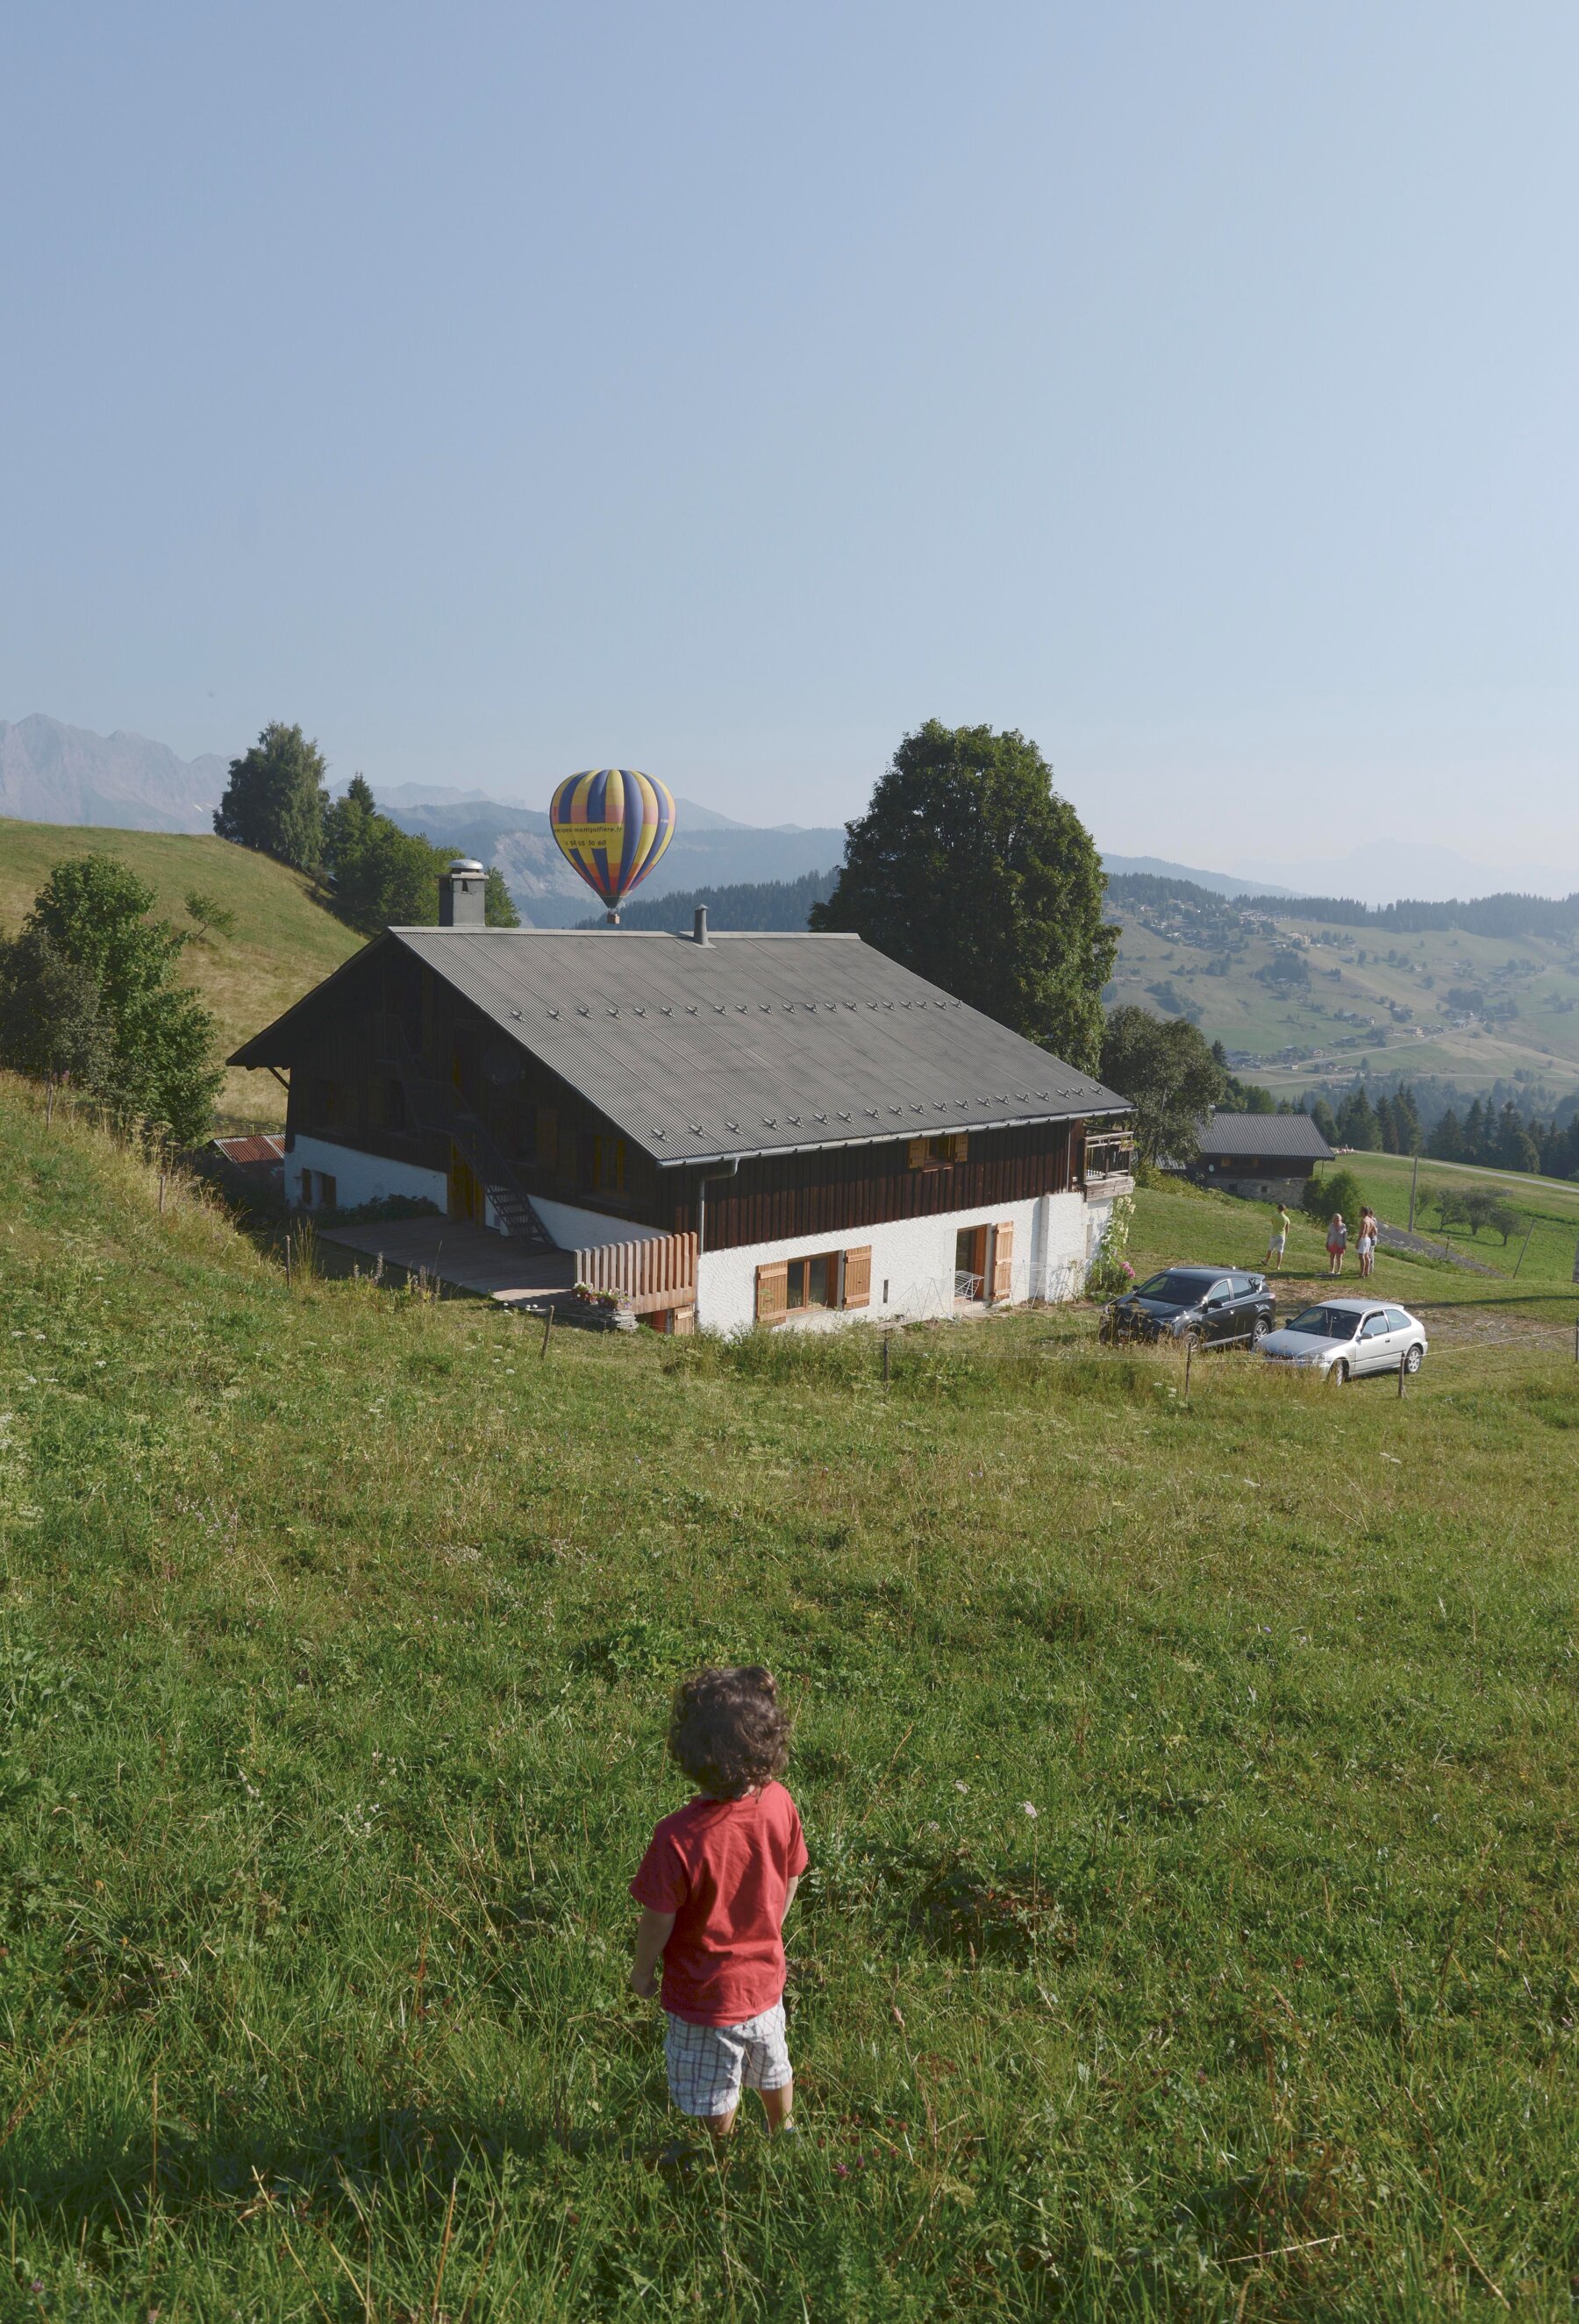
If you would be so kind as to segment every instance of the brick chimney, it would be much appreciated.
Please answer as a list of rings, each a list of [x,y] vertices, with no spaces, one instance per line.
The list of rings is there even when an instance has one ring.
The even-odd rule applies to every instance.
[[[485,924],[485,872],[481,863],[472,859],[457,858],[439,879],[439,925],[445,927],[483,927]]]

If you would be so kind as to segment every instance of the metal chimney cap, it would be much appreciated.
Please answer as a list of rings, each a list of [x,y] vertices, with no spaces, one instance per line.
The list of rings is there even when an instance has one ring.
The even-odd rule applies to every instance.
[[[697,945],[707,946],[710,942],[707,927],[707,908],[706,905],[697,905],[694,914],[693,940]]]
[[[458,857],[451,862],[448,867],[449,876],[484,877],[484,866],[475,859]]]

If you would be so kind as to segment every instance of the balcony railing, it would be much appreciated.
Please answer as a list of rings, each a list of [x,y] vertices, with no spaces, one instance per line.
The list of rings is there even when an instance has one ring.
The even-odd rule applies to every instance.
[[[1117,1134],[1086,1139],[1084,1171],[1086,1191],[1104,1187],[1113,1181],[1132,1177],[1134,1163],[1134,1143],[1132,1135]]]
[[[579,1250],[575,1253],[576,1280],[596,1291],[615,1294],[633,1314],[641,1314],[694,1305],[696,1296],[697,1235],[687,1233]]]

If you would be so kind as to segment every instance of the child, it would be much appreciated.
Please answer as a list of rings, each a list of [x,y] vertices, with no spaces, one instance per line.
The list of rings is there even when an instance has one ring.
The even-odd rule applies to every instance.
[[[781,1928],[808,1860],[797,1809],[778,1777],[788,1762],[789,1721],[777,1704],[775,1682],[765,1667],[706,1667],[677,1689],[669,1726],[668,1751],[697,1785],[698,1796],[659,1823],[630,1889],[642,1908],[629,1984],[636,1996],[651,1997],[659,1956],[663,1961],[661,2000],[667,2017],[665,2052],[671,2099],[685,2115],[702,2120],[716,2142],[733,2132],[743,2083],[762,2096],[771,2136],[792,2131],[793,2085],[782,2003],[786,1969]]]
[[[1267,1253],[1266,1264],[1269,1268],[1274,1268],[1280,1272],[1285,1252],[1287,1237],[1290,1222],[1290,1214],[1283,1203],[1278,1204],[1278,1217],[1271,1232]]]

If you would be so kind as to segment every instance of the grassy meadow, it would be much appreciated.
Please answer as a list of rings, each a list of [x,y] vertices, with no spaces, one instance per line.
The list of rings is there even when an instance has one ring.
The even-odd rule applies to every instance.
[[[9,2317],[395,2319],[1112,2318],[1566,2317],[1579,2273],[1574,1507],[1579,1370],[1518,1285],[1536,1324],[1431,1366],[1401,1403],[1388,1382],[1329,1392],[1229,1355],[1196,1365],[1097,1351],[1086,1309],[900,1334],[885,1389],[872,1333],[718,1343],[557,1333],[486,1307],[283,1273],[189,1188],[159,1198],[143,1166],[0,1082],[0,2314]],[[722,2167],[652,2168],[668,2127],[657,2013],[625,1994],[630,1877],[653,1820],[683,1796],[660,1752],[666,1686],[699,1655],[768,1659],[798,1714],[792,1772],[814,1861],[789,1930],[800,2142],[771,2150],[751,2121]],[[1263,1213],[1206,1194],[1142,1195],[1136,1256],[1257,1258]],[[1409,1261],[1409,1284],[1474,1331],[1473,1277]]]
[[[1209,932],[1164,933],[1168,918],[1120,905],[1123,930],[1115,975],[1118,1000],[1158,1006],[1173,1014],[1181,1004],[1196,1012],[1205,1037],[1264,1057],[1253,1076],[1281,1095],[1353,1075],[1362,1056],[1379,1072],[1417,1078],[1440,1074],[1473,1090],[1519,1074],[1562,1093],[1572,1088],[1579,1063],[1579,953],[1568,938],[1489,937],[1455,930],[1413,935],[1289,918],[1274,923],[1276,938],[1308,942],[1309,985],[1290,991],[1261,980],[1278,951],[1273,934],[1251,927],[1242,951],[1225,954]],[[1458,987],[1481,988],[1494,1003],[1513,1003],[1512,1015],[1456,1022],[1446,996]],[[1288,1046],[1321,1051],[1323,1060],[1284,1067],[1273,1062]],[[1172,988],[1177,1001],[1161,1001],[1158,988]]]
[[[198,990],[217,1020],[222,1056],[282,1013],[359,948],[362,939],[314,899],[312,881],[266,857],[215,837],[0,820],[0,931],[14,933],[56,862],[89,853],[113,853],[157,891],[159,912],[179,927],[191,928],[184,900],[191,890],[209,895],[235,916],[233,936],[211,935],[189,945],[180,963],[182,977]],[[219,1110],[224,1126],[275,1129],[284,1122],[284,1091],[267,1074],[231,1071],[220,1093]]]

